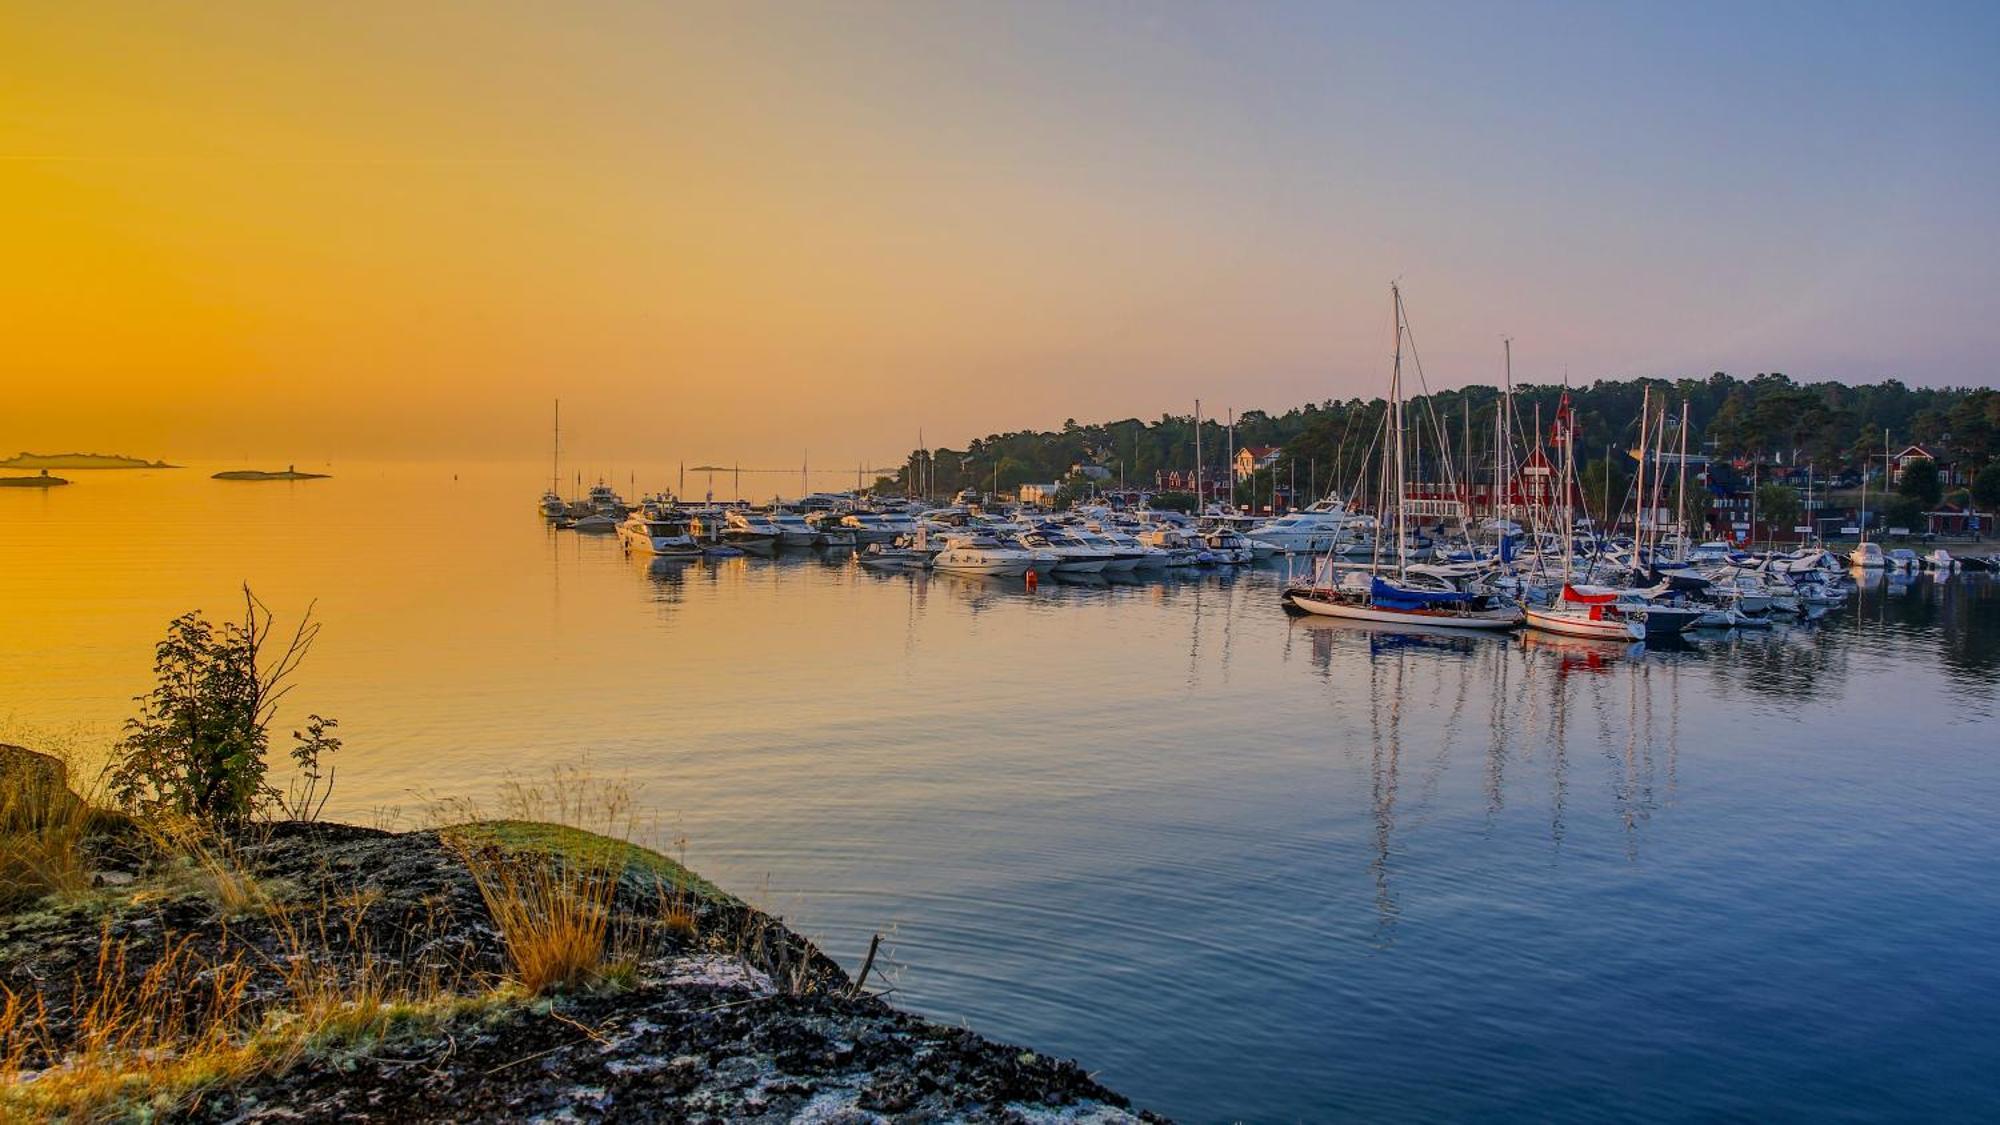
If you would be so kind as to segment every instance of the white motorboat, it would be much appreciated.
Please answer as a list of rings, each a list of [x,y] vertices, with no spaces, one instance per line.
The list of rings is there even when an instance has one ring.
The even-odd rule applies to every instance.
[[[1255,552],[1249,541],[1235,530],[1225,527],[1219,527],[1202,532],[1200,539],[1217,564],[1248,564],[1255,560]]]
[[[778,531],[778,544],[783,547],[811,547],[821,541],[821,533],[808,522],[805,516],[797,512],[786,510],[779,510],[770,514],[768,520]]]
[[[703,552],[701,546],[690,532],[687,521],[639,511],[629,516],[617,529],[622,545],[628,550],[665,557],[684,558],[699,557]]]
[[[1887,560],[1879,543],[1862,541],[1848,554],[1848,562],[1853,567],[1872,570],[1885,568]]]
[[[580,532],[600,533],[616,531],[620,525],[617,517],[603,513],[592,513],[577,518],[569,524],[572,528]]]
[[[1005,545],[994,536],[979,532],[951,534],[944,538],[944,547],[932,558],[931,565],[937,570],[956,573],[1001,577],[1019,577],[1033,569],[1037,561],[1036,552],[1025,548]]]
[[[1020,537],[1021,544],[1029,550],[1052,553],[1057,559],[1054,572],[1064,574],[1100,574],[1115,557],[1111,551],[1087,545],[1059,528],[1046,527],[1025,532]]]
[[[1338,500],[1322,500],[1309,508],[1289,513],[1266,522],[1247,533],[1253,548],[1261,545],[1279,554],[1303,553],[1320,554],[1336,549],[1342,542],[1352,517]]]
[[[1619,590],[1600,586],[1576,586],[1565,583],[1555,600],[1548,606],[1527,605],[1524,611],[1529,628],[1570,636],[1622,640],[1644,640],[1648,634],[1642,607],[1622,602]]]
[[[1121,557],[1133,557],[1135,561],[1132,569],[1136,571],[1154,571],[1167,568],[1170,556],[1168,551],[1141,542],[1134,536],[1115,527],[1106,527],[1097,533],[1111,544]]]
[[[911,518],[898,514],[882,512],[853,512],[841,518],[840,525],[853,532],[855,542],[865,545],[871,543],[892,543],[899,537],[915,534],[916,528],[915,523]]]
[[[1108,574],[1130,574],[1137,568],[1144,555],[1144,549],[1135,544],[1129,548],[1122,546],[1110,537],[1100,532],[1072,526],[1066,529],[1068,534],[1085,545],[1109,553],[1110,557],[1102,572]]]
[[[1935,549],[1923,558],[1923,562],[1929,568],[1943,572],[1948,572],[1960,567],[1960,562],[1945,549],[1941,547]]]
[[[1920,562],[1916,553],[1908,548],[1896,548],[1888,551],[1887,566],[1891,569],[1903,572],[1913,572],[1919,568]]]
[[[780,528],[764,513],[734,509],[726,512],[723,533],[724,541],[743,550],[758,553],[768,553],[776,549],[782,535]]]

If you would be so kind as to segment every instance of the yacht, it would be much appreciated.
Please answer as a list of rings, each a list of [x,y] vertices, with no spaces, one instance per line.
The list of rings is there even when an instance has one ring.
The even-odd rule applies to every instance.
[[[567,505],[560,495],[551,489],[544,493],[539,502],[539,509],[544,517],[552,520],[561,519],[567,514]]]
[[[702,555],[702,549],[690,532],[686,521],[640,511],[629,516],[616,528],[625,550],[673,558],[692,558]]]
[[[785,547],[812,547],[821,541],[821,533],[809,523],[804,515],[797,512],[781,509],[770,514],[769,521],[777,530],[779,545]]]
[[[726,513],[723,537],[725,542],[748,551],[769,553],[775,550],[782,536],[781,530],[771,517],[759,512],[732,509]]]
[[[1219,527],[1203,532],[1200,538],[1217,564],[1247,564],[1254,561],[1255,553],[1249,541],[1236,531],[1227,527]]]
[[[1323,500],[1306,509],[1296,511],[1266,522],[1248,533],[1253,546],[1262,544],[1280,553],[1323,553],[1336,549],[1342,541],[1351,515],[1338,500]]]
[[[853,512],[841,518],[840,525],[853,532],[855,542],[862,544],[894,542],[899,536],[915,534],[914,520],[896,514],[877,512]]]
[[[625,514],[625,506],[622,500],[612,488],[601,479],[587,491],[586,502],[592,513],[613,517],[614,521]]]
[[[1033,569],[1037,561],[1035,551],[1022,547],[1008,546],[992,535],[975,532],[950,534],[945,538],[943,548],[930,562],[939,571],[1002,577],[1019,577]]]
[[[1133,535],[1115,527],[1106,527],[1098,531],[1099,535],[1111,544],[1121,557],[1135,557],[1133,571],[1154,571],[1163,569],[1169,565],[1169,551],[1143,543]]]
[[[1111,557],[1103,569],[1103,573],[1116,573],[1129,574],[1133,572],[1144,557],[1144,549],[1135,544],[1130,547],[1122,546],[1108,536],[1088,528],[1070,527],[1067,532],[1084,545],[1110,553]]]
[[[1088,545],[1056,527],[1046,527],[1025,532],[1018,538],[1023,546],[1034,551],[1045,551],[1053,554],[1058,558],[1053,571],[1064,574],[1100,574],[1114,558],[1113,552]]]

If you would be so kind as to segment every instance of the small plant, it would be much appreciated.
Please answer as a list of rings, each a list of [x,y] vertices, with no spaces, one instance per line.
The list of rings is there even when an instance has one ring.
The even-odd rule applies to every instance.
[[[288,797],[266,783],[269,723],[319,632],[309,607],[285,648],[272,659],[266,655],[274,624],[273,614],[244,586],[244,620],[215,626],[195,611],[174,619],[155,651],[155,688],[137,699],[142,712],[126,723],[124,736],[116,746],[110,780],[112,793],[130,808],[143,813],[171,813],[229,831],[241,828],[254,814],[274,809],[294,818],[312,819],[324,805],[332,783],[332,767],[322,768],[322,759],[338,749],[341,741],[330,733],[337,723],[314,714],[294,737],[292,756],[302,779]]]

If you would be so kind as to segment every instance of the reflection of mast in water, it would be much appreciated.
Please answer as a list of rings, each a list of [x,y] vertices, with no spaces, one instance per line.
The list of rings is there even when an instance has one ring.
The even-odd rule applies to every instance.
[[[1508,647],[1495,645],[1491,647],[1491,660],[1494,665],[1493,689],[1490,694],[1489,713],[1490,737],[1485,769],[1484,788],[1489,829],[1494,818],[1504,807],[1505,766],[1509,755],[1508,732],[1512,724],[1506,710],[1507,703],[1512,697],[1509,685],[1512,652]]]
[[[1371,813],[1374,823],[1374,853],[1370,866],[1376,885],[1377,928],[1378,940],[1387,943],[1399,915],[1389,878],[1389,860],[1393,831],[1400,751],[1400,727],[1404,661],[1399,654],[1393,664],[1393,683],[1387,709],[1387,732],[1384,736],[1382,660],[1370,659],[1371,785]]]

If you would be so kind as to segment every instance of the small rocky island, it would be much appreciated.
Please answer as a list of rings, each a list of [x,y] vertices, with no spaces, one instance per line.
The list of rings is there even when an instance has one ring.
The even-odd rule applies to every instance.
[[[24,451],[11,458],[0,460],[0,469],[85,470],[118,469],[177,468],[161,460],[148,460],[122,455],[107,455],[92,453],[77,453],[39,454]]]
[[[321,479],[327,479],[330,474],[324,474],[298,471],[295,466],[288,466],[285,470],[279,471],[255,470],[231,470],[214,473],[212,479],[236,481],[287,481]]]
[[[166,1119],[211,1122],[389,1121],[1117,1122],[1149,1120],[1074,1064],[896,1010],[792,930],[663,856],[608,837],[542,823],[491,819],[404,833],[294,820],[249,826],[227,839],[178,835],[85,802],[70,791],[60,760],[0,746],[0,862],[49,857],[67,839],[76,870],[41,886],[0,864],[0,1120]]]
[[[67,485],[71,482],[64,478],[52,476],[46,468],[38,474],[21,476],[10,475],[0,476],[0,487],[45,488]]]

